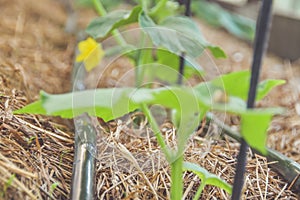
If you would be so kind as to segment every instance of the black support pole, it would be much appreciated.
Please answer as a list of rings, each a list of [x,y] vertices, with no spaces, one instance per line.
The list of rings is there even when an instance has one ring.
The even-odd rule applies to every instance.
[[[258,23],[255,39],[254,48],[253,58],[251,70],[251,75],[250,86],[248,94],[247,107],[249,109],[254,108],[255,101],[256,95],[256,90],[260,74],[260,70],[263,56],[266,49],[271,21],[272,0],[263,0],[262,5],[257,23]],[[238,157],[235,176],[234,181],[233,190],[231,200],[239,200],[241,196],[242,189],[244,184],[244,177],[246,166],[247,161],[247,157],[248,145],[244,139],[241,139],[241,143],[240,150]]]

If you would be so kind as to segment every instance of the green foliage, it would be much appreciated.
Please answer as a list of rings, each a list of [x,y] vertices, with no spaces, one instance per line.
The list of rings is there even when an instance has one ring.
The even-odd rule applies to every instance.
[[[183,16],[171,16],[162,21],[160,25],[164,26],[165,27],[176,31],[183,35],[181,35],[180,36],[182,37],[186,37],[195,39],[198,42],[193,45],[197,45],[205,47],[203,48],[208,48],[216,58],[226,58],[226,55],[224,51],[219,47],[214,46],[208,43],[205,39],[200,30],[198,26],[191,18]]]
[[[108,14],[104,16],[98,17],[92,20],[92,21],[88,26],[86,30],[86,32],[90,35],[95,38],[101,38],[105,37],[115,29],[116,29],[122,26],[137,22],[139,13],[141,12],[141,6],[135,6],[131,11],[123,10],[119,10],[111,12]]]
[[[138,68],[143,68],[144,78],[148,81],[160,80],[165,83],[172,85],[176,84],[178,78],[179,56],[167,50],[163,49],[142,49],[144,57],[143,62],[139,65],[143,65]],[[183,75],[187,80],[194,75],[200,76],[204,73],[202,68],[195,62],[191,59],[185,57],[184,73]]]
[[[194,172],[202,181],[194,199],[198,199],[203,189],[207,184],[219,187],[231,194],[231,186],[220,178],[195,164],[187,162],[183,164],[184,151],[189,138],[194,132],[199,122],[209,110],[234,113],[241,116],[241,134],[250,146],[265,154],[266,131],[272,116],[282,111],[277,109],[246,109],[246,102],[250,76],[249,71],[235,72],[221,76],[211,81],[201,83],[193,87],[177,86],[172,86],[178,79],[179,55],[185,54],[184,77],[189,78],[194,75],[200,75],[204,72],[193,60],[207,48],[215,58],[225,58],[226,56],[222,49],[207,42],[195,22],[191,18],[175,15],[180,8],[176,2],[167,0],[155,1],[141,1],[141,6],[134,7],[131,11],[123,10],[114,11],[107,14],[102,3],[106,2],[109,8],[109,1],[102,1],[94,0],[93,4],[102,16],[95,19],[87,27],[86,32],[93,37],[103,39],[111,33],[120,44],[116,47],[112,47],[106,51],[106,55],[126,52],[125,55],[134,59],[136,63],[136,76],[144,75],[151,80],[159,79],[171,86],[160,88],[110,88],[80,91],[71,93],[53,95],[41,92],[40,99],[13,113],[15,114],[30,113],[57,116],[65,118],[72,118],[84,113],[100,117],[105,121],[116,119],[137,109],[141,109],[147,117],[159,144],[171,167],[171,175],[172,179],[171,196],[174,200],[181,199],[182,193],[182,170]],[[193,4],[196,14],[205,18],[211,23],[218,26],[224,26],[231,32],[243,38],[252,39],[254,34],[252,24],[237,16],[230,14],[214,4],[209,4],[203,1],[198,1]],[[177,139],[177,148],[168,147],[148,106],[157,104],[171,109],[173,114],[173,121],[176,127]],[[136,54],[131,53],[137,48],[127,43],[117,31],[119,27],[138,22],[144,33],[148,34],[154,46],[153,50],[139,48]],[[262,99],[273,88],[286,82],[281,80],[266,80],[258,84],[256,101]],[[50,190],[51,195],[59,183],[52,183]],[[84,2],[88,4],[90,0],[78,0],[78,2]],[[111,6],[115,5],[119,0],[111,1]],[[144,46],[144,39],[141,39],[141,46]]]
[[[6,192],[7,192],[7,190],[12,184],[16,176],[15,174],[12,174],[7,180],[3,186],[2,192],[1,190],[0,193],[0,197],[4,197]]]
[[[50,195],[52,195],[55,189],[59,186],[59,182],[53,182],[55,183],[51,184],[50,190],[49,194],[50,192]]]
[[[226,93],[240,98],[246,101],[248,94],[250,78],[250,72],[248,71],[239,71],[237,72],[233,72],[229,74],[227,74],[213,80],[212,83],[213,86],[225,90]],[[283,80],[278,80],[268,79],[263,81],[258,84],[256,99],[256,101],[258,101],[265,97],[270,91],[272,89],[276,86],[284,84],[286,82]]]
[[[256,111],[246,109],[245,98],[245,86],[249,77],[249,72],[244,71],[222,76],[211,81],[199,84],[193,88],[183,87],[169,87],[153,89],[147,88],[111,88],[91,90],[55,95],[41,93],[41,99],[13,113],[26,113],[45,114],[70,118],[77,116],[85,112],[91,115],[100,117],[107,121],[114,119],[140,108],[141,104],[153,105],[158,104],[168,108],[174,109],[175,117],[175,122],[178,126],[178,132],[179,142],[185,143],[197,124],[198,120],[203,117],[208,110],[224,111],[242,115],[242,121],[249,118],[251,123],[245,122],[242,130],[247,130],[242,132],[243,136],[250,145],[258,150],[263,152],[265,145],[266,132],[265,131],[269,121],[264,119],[270,118],[273,114],[278,113],[278,110],[260,110]],[[264,95],[281,81],[262,81],[261,86],[256,95],[261,99]],[[216,101],[213,94],[219,90],[221,85],[228,96],[226,101]],[[255,121],[255,129],[257,134],[252,133],[251,125],[256,118],[261,120]],[[243,84],[238,84],[240,76]],[[259,133],[261,140],[257,141]],[[219,81],[223,81],[222,86]]]
[[[183,166],[183,170],[186,171],[190,171],[197,175],[201,180],[201,186],[203,183],[204,187],[206,185],[211,185],[216,186],[222,189],[223,189],[231,195],[232,189],[231,185],[219,177],[207,171],[207,170],[196,164],[188,162],[184,162]]]
[[[212,46],[205,40],[197,26],[191,19],[186,17],[180,16],[170,16],[163,20],[160,24],[156,24],[145,12],[140,13],[139,24],[143,29],[150,37],[152,41],[155,45],[159,47],[163,47],[174,53],[179,55],[184,52],[191,57],[197,57],[202,53],[205,48],[209,48],[215,56],[222,58],[226,57],[225,53],[219,48],[216,48]]]
[[[267,151],[265,147],[267,136],[266,132],[272,117],[275,114],[279,114],[283,112],[283,110],[282,109],[274,108],[273,109],[269,108],[269,109],[248,110],[244,112],[240,112],[241,118],[241,132],[242,136],[249,145],[250,146],[265,155],[266,155]]]
[[[255,29],[255,23],[253,20],[243,17],[239,15],[230,13],[218,5],[214,3],[208,2],[202,0],[200,1],[194,1],[191,8],[195,15],[203,19],[213,26],[222,27],[226,29],[227,31],[240,38],[253,41],[252,40],[254,39]]]
[[[160,22],[167,17],[170,16],[174,15],[178,13],[180,7],[179,6],[178,2],[166,0],[159,0],[154,7],[149,11],[149,15],[154,21],[159,23]]]

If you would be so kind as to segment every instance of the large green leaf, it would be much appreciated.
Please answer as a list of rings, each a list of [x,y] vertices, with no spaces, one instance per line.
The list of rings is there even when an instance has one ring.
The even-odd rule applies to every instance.
[[[41,95],[40,100],[28,105],[21,109],[13,112],[17,114],[24,113],[45,114],[55,116],[59,116],[65,118],[72,118],[86,112],[87,113],[93,116],[97,116],[101,117],[106,121],[108,121],[121,116],[134,110],[139,107],[137,105],[130,102],[129,99],[130,94],[134,91],[134,88],[116,88],[118,89],[110,88],[112,89],[107,89],[89,90],[64,94],[52,95],[43,92]]]
[[[152,19],[144,12],[141,12],[139,19],[139,23],[141,28],[149,35],[152,41],[155,45],[159,47],[163,47],[176,54],[179,55],[183,52],[184,52],[189,56],[193,58],[198,56],[203,52],[204,48],[204,46],[196,39],[170,28],[162,25],[158,25],[154,23]],[[180,22],[179,20],[179,26],[181,25],[183,30],[184,29],[190,25],[188,25]]]
[[[186,171],[190,171],[197,175],[205,184],[210,185],[216,186],[227,191],[230,195],[232,192],[232,186],[222,179],[214,174],[213,174],[209,172],[204,168],[196,164],[188,162],[184,162],[183,166],[183,170]]]
[[[43,92],[41,95],[40,100],[28,105],[21,109],[14,112],[15,114],[28,113],[53,115],[54,116],[60,116],[64,118],[71,118],[79,115],[85,112],[93,116],[98,116],[107,121],[117,118],[134,110],[140,107],[140,104],[144,103],[149,104],[159,104],[166,107],[175,109],[179,111],[193,111],[193,113],[199,112],[199,106],[192,88],[179,88],[172,87],[168,88],[161,88],[153,89],[143,88],[139,89],[133,88],[110,88],[82,91],[63,94],[51,95]]]
[[[135,6],[131,11],[123,10],[119,10],[111,12],[107,15],[95,18],[88,26],[86,30],[86,32],[90,35],[95,38],[102,38],[106,36],[113,30],[125,25],[136,22],[138,21],[138,17],[140,12],[142,11],[141,6]]]
[[[274,114],[278,114],[282,112],[283,110],[279,108],[270,108],[266,109],[259,109],[243,111],[238,113],[241,115],[241,132],[242,136],[249,145],[250,146],[265,155],[266,155],[267,151],[265,145],[266,145],[267,135],[267,130],[269,126],[271,119]]]
[[[216,58],[226,58],[226,55],[224,51],[219,47],[209,44],[205,39],[200,30],[198,26],[191,18],[183,16],[171,16],[167,18],[159,25],[161,25],[168,28],[176,30],[184,36],[193,38],[197,40],[198,44],[204,47],[209,49]]]
[[[240,38],[248,40],[252,40],[254,39],[255,31],[255,24],[254,20],[249,19],[240,15],[234,14],[227,11],[218,5],[214,3],[208,2],[202,0],[200,1],[194,1],[192,5],[192,10],[196,15],[197,16],[203,19],[212,25],[225,28],[227,31]]]

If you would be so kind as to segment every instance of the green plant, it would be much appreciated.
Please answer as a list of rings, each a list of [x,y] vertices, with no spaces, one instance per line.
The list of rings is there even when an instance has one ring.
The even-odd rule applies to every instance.
[[[53,182],[55,183],[51,184],[50,191],[51,192],[49,192],[52,197],[54,191],[59,185],[59,183],[57,182]]]
[[[12,174],[8,179],[4,185],[2,191],[0,191],[0,197],[4,197],[7,190],[12,184],[16,176],[15,174]]]
[[[205,116],[206,112],[211,110],[234,113],[240,115],[242,119],[241,133],[250,146],[262,152],[265,152],[266,129],[273,114],[281,113],[281,109],[276,108],[247,110],[245,102],[242,97],[245,91],[240,89],[244,85],[231,85],[239,77],[246,80],[250,78],[249,72],[242,71],[234,73],[230,75],[223,75],[218,78],[208,82],[201,83],[192,88],[186,87],[173,87],[152,89],[150,88],[114,88],[91,90],[55,95],[41,93],[41,99],[15,112],[15,114],[20,113],[25,113],[44,114],[69,118],[75,117],[85,112],[93,116],[98,116],[107,121],[120,117],[139,108],[145,113],[161,147],[173,171],[171,175],[174,186],[174,191],[171,195],[179,195],[179,196],[172,196],[172,199],[178,199],[181,194],[177,192],[182,190],[182,178],[179,174],[179,168],[181,173],[183,162],[183,152],[188,139],[197,127],[199,121]],[[159,129],[147,106],[154,104],[159,104],[175,111],[175,121],[177,125],[177,148],[173,149],[167,146]],[[276,85],[284,83],[283,81],[265,80],[259,84],[259,87],[264,89],[258,91],[258,95],[259,99],[264,97],[271,88]],[[216,102],[213,98],[213,94],[222,89],[228,96],[227,102]],[[225,84],[221,88],[218,83],[223,78]],[[271,87],[261,87],[267,83],[273,86]],[[254,132],[252,123],[256,124]]]
[[[175,15],[179,7],[175,7],[169,12],[165,13],[163,8],[174,2],[165,0],[151,7],[149,1],[141,1],[141,5],[137,5],[130,11],[119,10],[107,13],[100,1],[93,1],[95,6],[101,17],[94,19],[87,28],[87,33],[93,37],[86,40],[79,44],[81,53],[77,60],[83,62],[87,70],[92,70],[102,57],[102,47],[96,43],[94,39],[103,39],[112,34],[120,47],[117,52],[129,57],[134,61],[136,68],[136,87],[96,89],[69,93],[57,95],[53,95],[42,92],[39,100],[15,112],[15,114],[26,113],[42,114],[72,118],[84,113],[100,117],[105,121],[112,120],[139,109],[143,111],[148,120],[150,125],[165,156],[171,167],[171,199],[178,200],[182,198],[183,190],[182,174],[184,170],[191,171],[197,175],[202,181],[195,198],[199,197],[205,185],[210,184],[215,185],[231,193],[231,186],[218,177],[209,173],[204,169],[195,164],[184,162],[184,150],[189,138],[194,132],[198,125],[199,121],[203,119],[208,111],[228,112],[241,116],[241,134],[250,146],[265,154],[266,130],[273,114],[281,113],[281,109],[276,108],[247,110],[245,101],[249,87],[250,72],[246,71],[237,72],[220,76],[214,80],[203,82],[193,87],[181,86],[168,86],[160,88],[140,87],[145,74],[151,73],[151,69],[143,68],[143,65],[150,64],[158,67],[154,76],[175,84],[179,73],[169,74],[162,72],[165,68],[159,66],[166,65],[171,69],[178,72],[179,61],[178,56],[185,55],[185,63],[186,69],[183,75],[187,78],[193,75],[201,75],[203,72],[193,60],[202,53],[204,49],[208,49],[217,59],[227,57],[221,48],[213,45],[206,41],[194,21],[189,18]],[[161,105],[172,110],[174,124],[176,128],[177,143],[175,147],[168,147],[157,124],[148,107],[155,104]],[[150,50],[128,45],[117,29],[132,23],[138,23],[143,32],[142,38],[146,35],[151,39]],[[280,80],[265,80],[258,85],[257,101],[261,99],[274,87],[285,82]],[[222,99],[215,98],[220,93],[226,97]],[[105,55],[114,51],[106,50]],[[252,124],[256,124],[254,132]],[[145,41],[141,38],[141,45]]]

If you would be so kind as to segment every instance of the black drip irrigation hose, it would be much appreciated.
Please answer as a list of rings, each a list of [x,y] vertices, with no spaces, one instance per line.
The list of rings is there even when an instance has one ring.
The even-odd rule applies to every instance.
[[[90,200],[94,199],[95,189],[94,183],[95,171],[96,152],[97,130],[93,124],[92,119],[88,114],[84,113],[74,119],[75,133],[75,151],[74,156],[72,177],[71,188],[71,200]],[[86,89],[84,82],[84,80],[86,73],[80,63],[74,63],[72,82],[73,82],[73,91],[81,91]]]
[[[255,100],[256,96],[256,91],[259,78],[262,59],[267,45],[269,30],[271,22],[272,8],[272,0],[263,0],[263,1],[259,16],[257,23],[258,23],[255,39],[253,58],[251,70],[251,76],[249,94],[248,92],[247,108],[250,109],[254,107]],[[242,189],[244,185],[244,176],[246,167],[247,159],[246,161],[247,156],[247,152],[249,147],[245,140],[242,137],[241,141],[240,152],[239,150],[238,158],[234,180],[232,196],[231,199],[234,200],[239,200],[241,196]]]
[[[300,164],[289,158],[277,151],[269,148],[267,148],[267,155],[266,157],[268,162],[273,164],[269,164],[270,169],[271,168],[279,174],[280,174],[283,179],[289,184],[288,189],[290,189],[296,193],[300,193]],[[241,142],[242,139],[241,134],[236,131],[232,130],[228,125],[224,124],[224,122],[220,120],[215,116],[211,113],[208,113],[206,117],[207,123],[213,123],[217,125],[218,127],[222,132],[222,133],[239,142]],[[259,155],[265,156],[253,149],[251,149],[252,151],[253,152]]]

